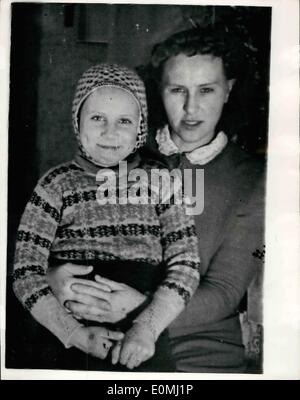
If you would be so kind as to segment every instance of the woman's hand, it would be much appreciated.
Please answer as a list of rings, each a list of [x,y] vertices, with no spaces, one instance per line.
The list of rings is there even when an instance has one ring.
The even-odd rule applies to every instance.
[[[89,306],[89,312],[93,314],[98,312],[99,309],[104,310],[109,310],[110,307],[106,300],[106,294],[111,290],[107,285],[95,282],[91,280],[77,278],[78,275],[87,275],[93,270],[92,266],[75,265],[71,263],[67,263],[57,267],[48,267],[47,278],[48,282],[53,292],[61,304],[61,305],[66,306],[67,301],[75,302],[79,304],[84,304]],[[98,298],[78,293],[72,290],[72,285],[76,283],[84,286],[88,285],[91,287],[96,286],[98,290]]]
[[[113,323],[122,320],[130,312],[136,308],[145,301],[146,296],[136,290],[125,284],[115,282],[111,280],[96,275],[95,281],[77,278],[73,275],[85,275],[91,272],[93,267],[88,267],[67,263],[57,267],[49,268],[47,273],[48,282],[59,302],[63,305],[76,317],[99,322],[109,322]]]
[[[75,315],[86,319],[101,322],[99,323],[106,322],[114,323],[119,321],[126,317],[128,313],[132,311],[144,302],[147,297],[133,288],[125,284],[116,282],[96,275],[95,280],[91,286],[88,284],[92,281],[87,281],[83,284],[76,282],[72,284],[72,290],[79,296],[86,296],[81,298],[84,300],[88,300],[88,305],[86,302],[76,303],[73,301],[67,301],[67,306]],[[100,299],[106,298],[105,299],[110,308],[104,309],[100,303],[97,311],[90,307],[89,297]],[[104,292],[103,288],[109,288],[110,292]]]

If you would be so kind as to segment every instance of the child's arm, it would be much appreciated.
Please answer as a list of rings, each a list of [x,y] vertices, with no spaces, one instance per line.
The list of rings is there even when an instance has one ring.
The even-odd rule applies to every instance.
[[[60,213],[62,201],[60,191],[56,188],[47,184],[47,176],[39,181],[26,207],[21,220],[17,236],[13,278],[13,288],[17,297],[26,309],[30,311],[34,318],[41,324],[57,336],[66,347],[70,347],[68,340],[73,331],[82,325],[70,315],[59,303],[53,294],[47,282],[46,273],[48,266],[48,261],[51,245],[54,239],[57,227],[60,221]]]
[[[117,349],[113,351],[114,362],[119,357],[121,363],[129,367],[136,366],[152,356],[154,352],[154,344],[160,335],[181,312],[197,288],[199,283],[199,271],[200,261],[198,253],[198,242],[193,218],[185,213],[185,205],[160,205],[156,207],[160,217],[162,233],[162,241],[164,261],[166,265],[166,277],[155,293],[150,304],[135,320],[132,328],[126,333],[123,346],[118,356]]]

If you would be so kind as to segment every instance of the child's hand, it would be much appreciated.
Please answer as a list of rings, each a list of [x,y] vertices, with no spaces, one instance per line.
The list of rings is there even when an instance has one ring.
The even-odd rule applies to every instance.
[[[112,364],[116,364],[118,361],[123,365],[127,366],[127,368],[132,369],[140,365],[140,364],[153,356],[155,351],[155,339],[152,332],[148,328],[147,326],[141,323],[134,323],[131,329],[125,334],[125,339],[121,342],[117,342],[112,351]]]
[[[100,327],[84,327],[82,326],[74,331],[69,341],[69,344],[74,346],[88,354],[101,359],[105,359],[109,351],[113,344],[112,341],[121,340],[124,336],[124,334],[120,332],[112,331],[106,328]]]

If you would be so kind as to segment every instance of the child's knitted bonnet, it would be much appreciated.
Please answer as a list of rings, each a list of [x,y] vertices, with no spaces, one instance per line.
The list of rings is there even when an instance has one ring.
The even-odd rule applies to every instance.
[[[147,134],[147,107],[145,87],[144,84],[138,75],[132,70],[126,67],[115,64],[109,64],[104,63],[94,66],[85,71],[78,82],[72,106],[72,120],[75,133],[79,146],[81,156],[97,165],[97,163],[86,151],[82,145],[80,138],[78,121],[79,113],[81,107],[83,103],[90,94],[97,89],[104,86],[109,87],[115,87],[123,89],[133,95],[139,105],[141,114],[139,127],[136,145],[133,151],[134,152],[145,143]]]

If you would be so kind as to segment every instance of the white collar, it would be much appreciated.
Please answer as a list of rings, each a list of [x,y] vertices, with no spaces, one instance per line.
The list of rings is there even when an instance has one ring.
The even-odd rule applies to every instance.
[[[204,146],[199,147],[195,149],[190,152],[185,152],[187,159],[193,164],[203,165],[209,162],[222,152],[222,151],[226,146],[228,142],[228,139],[225,133],[222,131],[217,134],[217,135],[210,143]],[[159,151],[163,154],[168,156],[174,154],[178,153],[182,153],[180,150],[171,138],[171,137],[168,125],[163,126],[165,127],[158,129],[155,140],[158,144]]]

